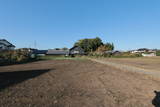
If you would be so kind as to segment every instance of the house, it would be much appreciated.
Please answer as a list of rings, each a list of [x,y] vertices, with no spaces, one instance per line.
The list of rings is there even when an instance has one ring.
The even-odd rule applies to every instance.
[[[116,56],[120,56],[123,52],[123,51],[116,50],[114,51],[113,51],[112,55]]]
[[[140,49],[131,51],[131,53],[143,53],[151,51],[150,50],[146,48],[142,48]]]
[[[19,50],[24,51],[28,51],[28,52],[32,53],[38,49],[28,48],[19,48]]]
[[[33,49],[30,51],[29,52],[33,53],[31,54],[41,55],[39,56],[50,55],[62,55],[66,56],[73,55],[84,55],[84,50],[81,48],[77,46],[74,46],[74,47],[68,50],[69,49],[58,49],[60,48],[45,50],[41,50]]]
[[[76,46],[72,47],[69,51],[69,55],[84,55],[85,54],[84,50],[80,47],[79,46]]]
[[[154,53],[158,52],[157,51],[157,49],[151,49],[147,52]]]
[[[151,49],[144,48],[140,48],[139,50],[138,48],[138,51],[147,52]]]
[[[46,54],[47,55],[63,55],[68,56],[69,54],[69,50],[60,50],[62,49],[58,50],[54,49],[49,49]]]
[[[33,53],[31,54],[35,54],[39,56],[45,56],[47,54],[48,50],[39,50],[36,49],[31,51]]]
[[[133,54],[136,53],[141,53],[137,50],[133,50],[129,52]]]
[[[147,57],[151,57],[156,56],[156,53],[142,53],[142,56]]]
[[[66,55],[64,56],[73,55],[83,55],[84,54],[84,50],[81,48],[77,46],[74,46],[74,47],[68,50],[67,48],[67,50],[61,49],[49,49],[46,53],[46,55]]]
[[[136,53],[140,54],[145,57],[151,57],[156,56],[156,49],[152,49],[142,48],[140,49],[131,51],[131,53],[134,53],[132,54]]]
[[[105,51],[105,54],[113,54],[115,52],[111,50],[112,51]]]
[[[119,54],[123,53],[123,51],[115,50],[110,50],[112,51],[107,51],[104,53],[109,54]]]
[[[15,46],[6,40],[4,39],[0,39],[0,50],[12,50],[16,47]]]

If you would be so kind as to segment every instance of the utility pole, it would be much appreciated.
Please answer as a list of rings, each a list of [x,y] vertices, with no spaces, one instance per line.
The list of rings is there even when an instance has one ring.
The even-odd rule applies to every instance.
[[[37,44],[35,39],[34,44],[34,48],[36,49],[37,48]]]

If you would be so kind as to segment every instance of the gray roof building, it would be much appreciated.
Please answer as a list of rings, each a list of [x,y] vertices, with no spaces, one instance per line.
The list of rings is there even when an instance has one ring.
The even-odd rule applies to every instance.
[[[75,46],[69,50],[69,54],[72,55],[84,55],[85,53],[83,48],[82,50],[82,48],[78,46]]]
[[[6,40],[4,39],[0,39],[0,50],[12,50],[16,47],[15,46]]]
[[[69,55],[69,50],[59,50],[53,49],[49,49],[47,53],[45,54],[50,55]]]

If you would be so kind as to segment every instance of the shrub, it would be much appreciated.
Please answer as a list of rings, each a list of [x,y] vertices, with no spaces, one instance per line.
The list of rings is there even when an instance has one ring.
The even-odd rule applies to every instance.
[[[157,51],[156,54],[158,56],[160,56],[160,51]]]
[[[142,55],[138,53],[134,53],[126,52],[122,52],[122,53],[118,55],[114,55],[111,57],[124,58],[129,58],[142,57]]]
[[[107,53],[95,52],[91,52],[87,55],[93,57],[111,57],[113,55],[111,53]]]
[[[122,58],[131,58],[138,57],[142,57],[142,55],[137,53],[134,54],[129,52],[125,52],[115,53],[111,53],[97,52],[93,52],[89,54],[89,56],[96,57],[109,57]]]
[[[13,50],[11,51],[1,51],[0,54],[0,65],[12,64],[17,63],[21,63],[26,62],[31,60],[31,59],[29,51],[26,51],[22,50],[24,51],[20,50]]]

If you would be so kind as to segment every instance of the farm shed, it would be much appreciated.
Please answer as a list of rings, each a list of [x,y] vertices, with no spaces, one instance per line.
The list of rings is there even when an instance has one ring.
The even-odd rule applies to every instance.
[[[75,46],[69,50],[69,54],[72,55],[84,55],[85,52],[84,51],[81,47],[77,46]]]
[[[49,49],[46,54],[49,55],[64,55],[68,56],[69,54],[69,50],[59,50],[53,49]]]
[[[37,55],[40,56],[45,56],[46,55],[48,51],[46,50],[33,50],[33,52],[32,53]]]

